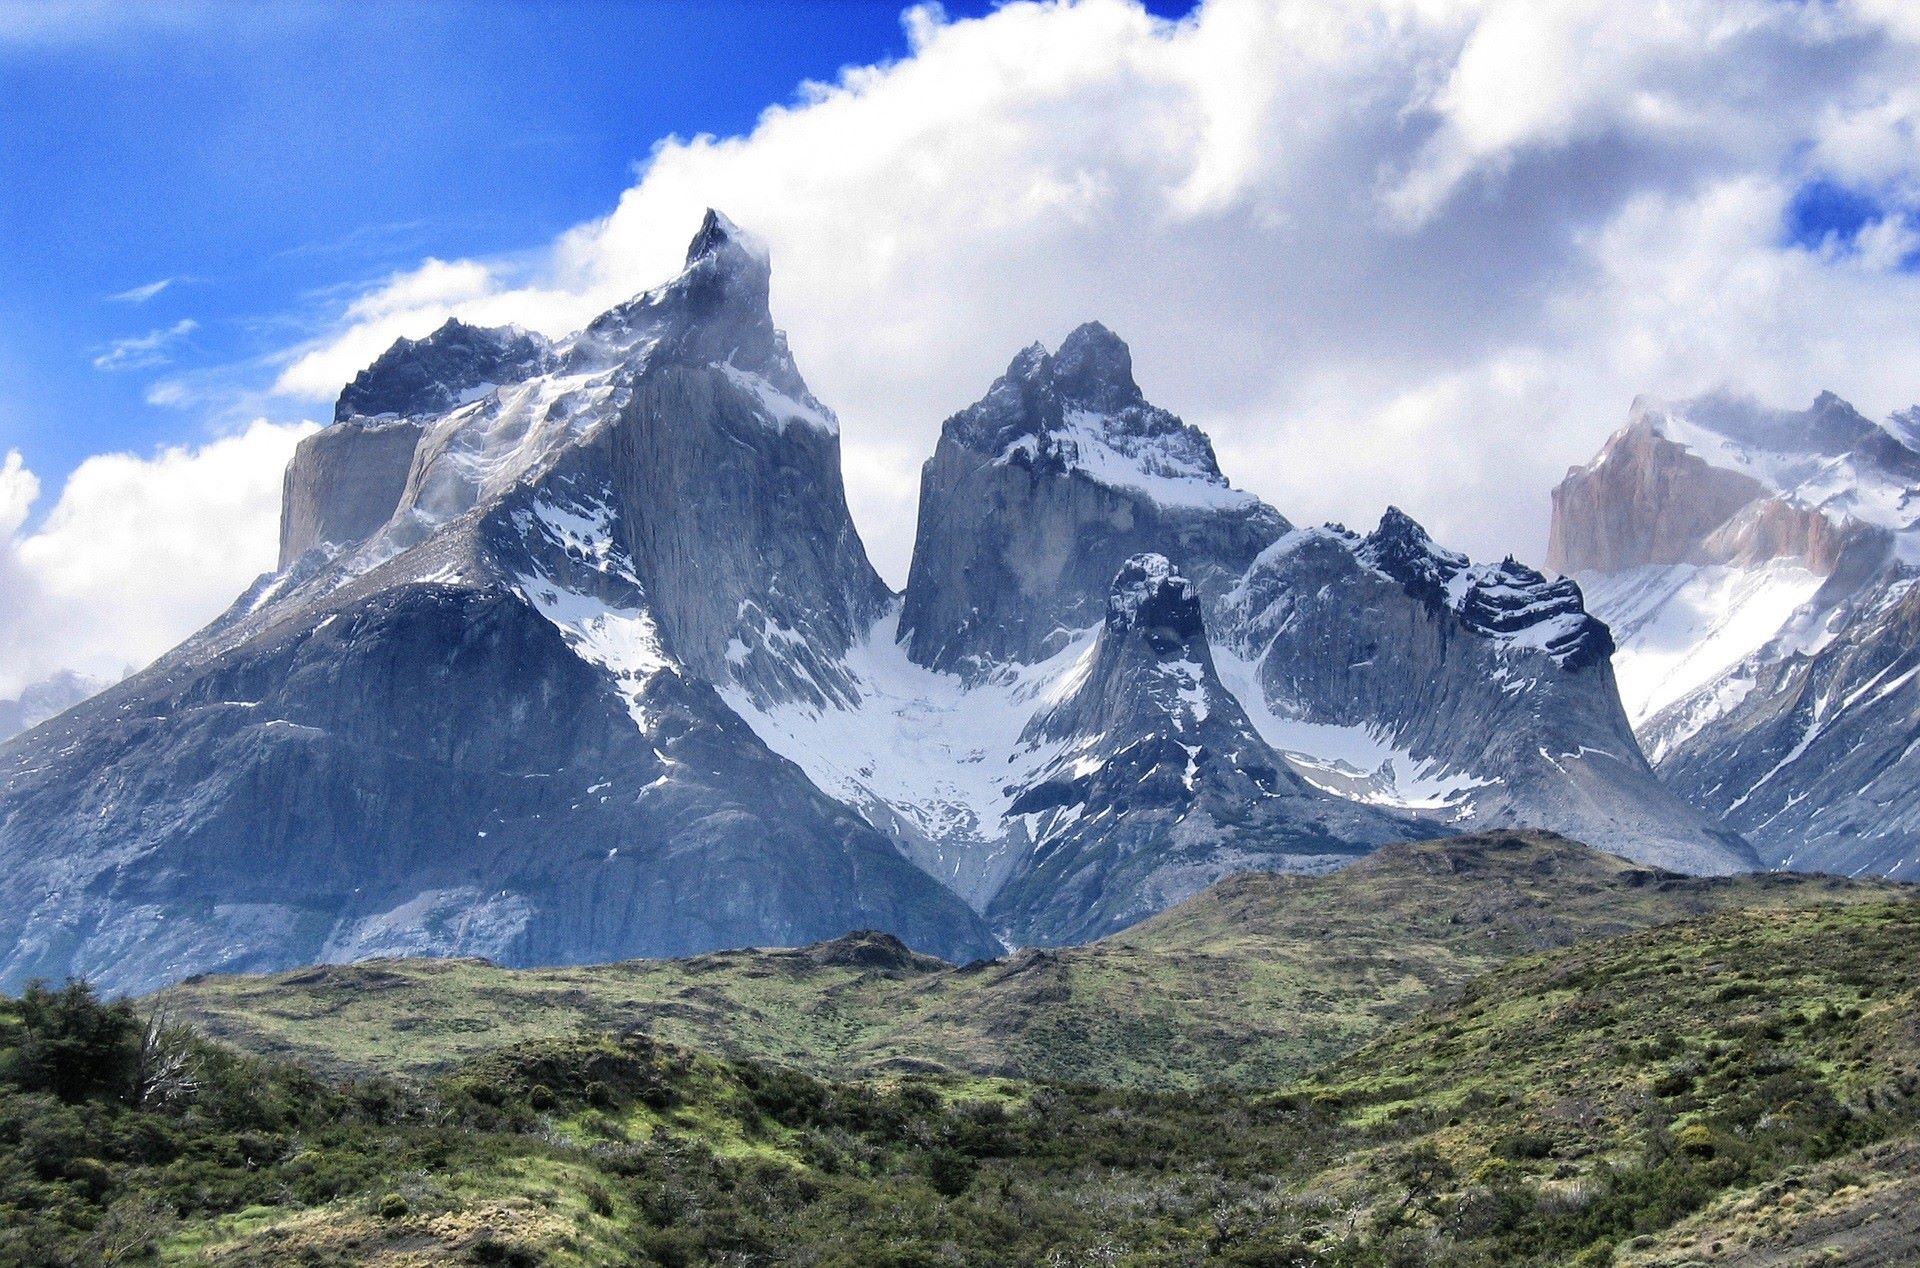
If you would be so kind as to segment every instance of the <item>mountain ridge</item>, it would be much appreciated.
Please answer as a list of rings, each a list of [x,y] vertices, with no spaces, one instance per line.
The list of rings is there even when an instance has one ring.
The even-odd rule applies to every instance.
[[[125,989],[204,969],[435,951],[558,964],[887,928],[920,949],[969,959],[1012,943],[1073,941],[1112,931],[1243,867],[1320,869],[1431,829],[1539,823],[1657,862],[1710,872],[1753,867],[1751,851],[1663,790],[1634,747],[1577,589],[1516,564],[1470,565],[1394,512],[1370,538],[1302,529],[1227,481],[1204,434],[1145,399],[1121,339],[1097,323],[1019,354],[982,399],[949,419],[924,470],[915,566],[900,596],[877,577],[846,506],[837,419],[809,390],[769,309],[771,262],[762,245],[710,211],[676,275],[555,341],[454,323],[390,350],[342,393],[338,422],[301,446],[288,472],[281,568],[149,669],[0,753],[0,984],[79,971]],[[1150,556],[1181,578],[1179,654],[1104,629],[1118,576]],[[1067,702],[1106,731],[1035,728]],[[1407,584],[1409,566],[1433,571],[1434,593]]]

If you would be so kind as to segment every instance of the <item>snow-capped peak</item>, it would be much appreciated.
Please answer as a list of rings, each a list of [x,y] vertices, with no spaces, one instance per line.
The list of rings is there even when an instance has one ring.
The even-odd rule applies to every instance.
[[[696,233],[689,245],[685,264],[690,267],[703,258],[722,258],[731,250],[737,250],[763,265],[770,264],[770,252],[762,240],[743,229],[723,213],[708,207]]]
[[[1389,506],[1376,530],[1353,546],[1354,558],[1377,574],[1399,583],[1408,593],[1431,606],[1450,610],[1472,629],[1503,647],[1546,652],[1565,668],[1576,669],[1611,654],[1612,645],[1605,626],[1587,613],[1579,586],[1568,578],[1553,579],[1509,557],[1496,564],[1475,564],[1466,556],[1438,546],[1419,523],[1396,507]]]
[[[979,402],[948,420],[942,434],[974,450],[990,454],[994,463],[1076,473],[1108,487],[1146,496],[1162,506],[1241,511],[1261,506],[1253,495],[1234,489],[1220,470],[1210,442],[1202,432],[1148,402],[1133,379],[1130,350],[1120,338],[1095,321],[1076,328],[1053,354],[1037,343],[1022,350]]]

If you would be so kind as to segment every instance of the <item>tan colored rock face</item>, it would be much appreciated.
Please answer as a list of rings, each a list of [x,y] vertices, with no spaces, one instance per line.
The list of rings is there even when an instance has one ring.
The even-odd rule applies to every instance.
[[[1683,447],[1659,435],[1645,417],[1637,413],[1630,425],[1610,440],[1592,465],[1572,469],[1552,494],[1553,516],[1547,563],[1561,573],[1618,571],[1640,565],[1703,562],[1702,546],[1742,510],[1770,493],[1762,484],[1744,475],[1713,467]]]
[[[1773,496],[1749,503],[1703,541],[1687,562],[1749,566],[1777,559],[1796,559],[1822,577],[1831,574],[1849,534],[1818,510],[1796,505]]]

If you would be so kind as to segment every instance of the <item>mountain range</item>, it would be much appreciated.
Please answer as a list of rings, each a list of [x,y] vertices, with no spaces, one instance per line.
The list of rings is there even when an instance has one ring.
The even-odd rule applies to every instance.
[[[1642,744],[1667,785],[1750,840],[1770,866],[1906,879],[1920,878],[1920,527],[1920,436],[1911,410],[1878,424],[1829,392],[1803,411],[1770,409],[1724,394],[1673,404],[1642,399],[1589,465],[1572,470],[1556,490],[1549,565],[1578,577],[1592,609],[1608,621],[1617,642],[1616,672]]]
[[[1738,827],[1758,823],[1699,791],[1710,781],[1656,742],[1666,783],[1644,757],[1616,683],[1615,638],[1574,584],[1511,559],[1476,565],[1391,508],[1369,533],[1297,525],[1227,480],[1205,435],[1145,398],[1124,342],[1097,322],[1019,353],[979,400],[950,416],[922,473],[918,527],[905,592],[893,593],[872,567],[845,505],[836,417],[808,388],[768,307],[772,263],[751,236],[709,212],[678,275],[560,339],[451,321],[424,339],[399,341],[343,389],[332,424],[303,442],[286,475],[279,565],[210,625],[145,670],[0,748],[0,986],[79,971],[114,989],[149,988],[188,974],[401,954],[476,955],[521,965],[804,943],[871,926],[952,961],[1109,935],[1237,871],[1330,871],[1388,842],[1511,824],[1554,829],[1646,864],[1709,875],[1762,866]],[[1591,574],[1570,519],[1550,563]]]

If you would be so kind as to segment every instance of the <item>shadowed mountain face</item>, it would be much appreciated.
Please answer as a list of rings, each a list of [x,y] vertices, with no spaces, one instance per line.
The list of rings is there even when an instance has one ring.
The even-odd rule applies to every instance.
[[[1658,786],[1627,732],[1606,660],[1609,641],[1574,587],[1513,562],[1474,566],[1393,511],[1364,539],[1336,528],[1300,530],[1222,476],[1205,436],[1144,398],[1124,342],[1096,323],[1020,354],[982,400],[951,418],[924,473],[921,521],[907,593],[893,596],[870,566],[845,505],[836,417],[809,392],[768,309],[770,262],[746,233],[710,212],[676,276],[559,341],[454,323],[389,350],[343,392],[336,424],[304,442],[287,473],[281,564],[212,624],[131,680],[0,750],[0,984],[83,971],[111,988],[150,986],[195,971],[391,954],[468,954],[528,965],[802,942],[873,926],[937,955],[967,960],[1014,943],[1074,943],[1126,926],[1240,869],[1319,872],[1442,825],[1546,824],[1648,862],[1705,873],[1751,867],[1753,855]]]
[[[1805,411],[1769,410],[1735,398],[1711,397],[1674,405],[1643,401],[1591,464],[1571,471],[1556,492],[1552,561],[1577,573],[1596,611],[1611,623],[1621,644],[1614,664],[1638,736],[1668,784],[1750,838],[1770,865],[1907,878],[1920,876],[1920,653],[1915,653],[1916,578],[1920,576],[1920,453],[1900,418],[1879,426],[1828,392]]]
[[[765,259],[713,217],[678,278],[543,354],[553,368],[419,421],[404,481],[376,529],[362,477],[385,479],[402,464],[352,460],[395,424],[341,423],[339,478],[310,481],[315,522],[353,525],[318,540],[212,626],[136,678],[0,750],[1,984],[82,971],[111,988],[149,987],[191,971],[392,953],[481,954],[512,963],[576,962],[749,943],[789,944],[881,924],[925,950],[966,959],[999,946],[968,908],[757,740],[710,684],[816,700],[839,689],[831,665],[887,598],[846,518],[833,420],[806,393],[765,313]],[[314,467],[317,447],[306,448],[288,484]],[[382,391],[376,365],[356,399]]]
[[[1310,786],[1256,731],[1216,671],[1195,587],[1159,555],[1142,555],[1125,563],[1112,584],[1104,620],[1077,688],[1029,722],[1029,737],[1070,743],[1062,760],[1019,794],[1010,813],[1035,817],[1037,844],[1000,889],[990,911],[1020,945],[1082,942],[1125,927],[1235,871],[1330,871],[1378,845],[1423,834],[1419,819],[1342,799]]]

